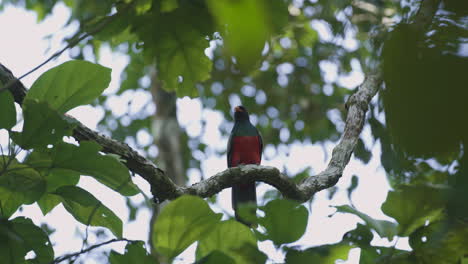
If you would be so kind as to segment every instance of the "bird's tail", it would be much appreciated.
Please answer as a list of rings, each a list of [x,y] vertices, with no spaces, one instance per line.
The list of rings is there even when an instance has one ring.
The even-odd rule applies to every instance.
[[[242,204],[253,203],[251,204],[256,205],[256,188],[255,181],[251,183],[239,184],[235,184],[232,188],[232,205],[235,212],[235,214],[236,220],[248,226],[251,226],[251,223],[243,219],[239,216],[239,206]],[[255,215],[255,211],[257,210],[253,209],[254,210],[253,214]]]

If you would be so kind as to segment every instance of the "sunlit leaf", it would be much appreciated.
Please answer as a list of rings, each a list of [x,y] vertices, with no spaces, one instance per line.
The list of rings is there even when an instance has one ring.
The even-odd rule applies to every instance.
[[[52,109],[56,110],[60,113],[64,113],[77,106],[91,103],[95,99],[100,95],[108,85],[110,81],[110,76],[111,70],[103,66],[85,61],[73,60],[64,63],[49,70],[40,76],[34,83],[28,92],[25,99],[35,99],[41,102],[47,102]]]
[[[256,238],[250,229],[246,226],[234,220],[228,220],[220,223],[214,227],[214,230],[205,236],[200,241],[197,248],[197,258],[203,257],[217,250],[218,250],[234,259],[238,263],[252,263],[252,258],[255,258],[255,249],[250,252],[248,246],[243,247],[245,243],[256,248]]]
[[[261,0],[254,1],[244,0],[235,1],[221,0],[211,0],[207,2],[212,14],[216,19],[223,32],[226,28],[226,32],[223,36],[226,45],[231,55],[235,56],[238,64],[241,69],[245,71],[251,70],[258,64],[262,54],[261,54],[266,42],[273,30],[272,23],[277,28],[281,28],[284,16],[281,14],[286,14],[287,10],[285,5],[281,5],[281,1],[273,1],[269,2]],[[275,17],[270,17],[269,6],[275,11]]]
[[[173,201],[164,207],[155,224],[152,238],[155,248],[162,254],[172,259],[179,254],[194,242],[207,236],[216,226],[221,216],[214,213],[203,199],[193,196],[183,196]]]
[[[266,228],[265,237],[261,239],[270,239],[277,245],[294,242],[302,236],[306,230],[308,218],[308,211],[304,206],[294,201],[281,199],[271,201],[261,208],[265,213],[265,217],[258,219],[259,223]]]

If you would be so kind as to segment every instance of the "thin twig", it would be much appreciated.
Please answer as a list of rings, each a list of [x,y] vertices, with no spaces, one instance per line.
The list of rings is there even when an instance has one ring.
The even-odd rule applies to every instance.
[[[63,261],[69,259],[76,257],[82,254],[86,253],[95,249],[102,246],[116,242],[121,242],[123,241],[129,243],[133,243],[138,241],[136,240],[131,240],[123,238],[118,238],[120,239],[112,239],[108,241],[88,247],[87,249],[83,249],[78,252],[73,253],[62,256],[57,258],[48,264],[55,264]]]
[[[85,233],[85,237],[83,241],[82,248],[82,250],[87,243],[89,232],[89,227],[91,224],[92,219],[96,213],[97,211],[103,204],[101,201],[98,201],[98,202],[93,209],[88,218],[86,225]],[[131,175],[127,180],[120,184],[115,191],[119,192],[123,187],[131,181]]]
[[[14,83],[20,80],[39,69],[46,64],[54,59],[58,57],[62,54],[67,50],[75,46],[82,41],[87,38],[99,32],[104,29],[107,25],[115,19],[116,15],[112,15],[107,17],[103,22],[92,30],[84,33],[80,36],[74,37],[72,39],[65,47],[51,55],[51,56],[41,63],[15,80],[12,80],[8,83],[2,87],[0,87],[0,91],[7,89],[14,85]],[[124,11],[128,10],[131,5],[130,3]]]

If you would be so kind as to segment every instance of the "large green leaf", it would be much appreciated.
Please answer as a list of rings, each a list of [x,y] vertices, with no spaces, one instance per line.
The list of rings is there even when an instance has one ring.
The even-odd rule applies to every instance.
[[[108,85],[110,81],[110,77],[111,69],[87,61],[73,60],[64,63],[49,70],[40,76],[34,83],[27,94],[26,99],[36,99],[42,102],[47,102],[51,108],[61,113],[64,113],[77,106],[90,103],[100,95]]]
[[[45,191],[46,187],[45,181],[37,171],[25,165],[20,163],[15,159],[9,159],[12,157],[6,156],[0,156],[0,202],[1,208],[0,215],[7,218],[11,216],[22,204],[31,204],[39,199]]]
[[[277,245],[294,242],[300,238],[304,233],[306,229],[308,220],[308,211],[304,206],[294,201],[281,199],[273,200],[261,208],[265,213],[265,217],[259,219],[259,224],[263,225],[266,229],[265,236],[261,239],[270,239]]]
[[[353,207],[346,205],[341,206],[335,206],[337,212],[346,213],[350,213],[355,215],[359,217],[365,221],[366,225],[370,228],[374,229],[382,238],[386,237],[391,240],[397,233],[397,224],[384,220],[376,220],[366,214],[359,211]]]
[[[22,133],[16,132],[12,133],[12,137],[15,143],[25,149],[45,147],[49,144],[53,144],[61,140],[66,135],[71,135],[72,131],[74,125],[65,119],[56,111],[50,108],[48,104],[44,102],[39,102],[35,100],[25,100],[23,103],[24,127]]]
[[[50,157],[53,161],[51,167],[56,169],[71,170],[78,173],[91,176],[102,183],[116,191],[124,195],[129,196],[137,194],[139,192],[137,187],[133,184],[128,170],[115,156],[109,155],[103,155],[99,153],[101,148],[97,143],[89,141],[82,141],[79,146],[65,143],[57,144],[49,153]],[[52,171],[55,173],[59,173],[59,175],[67,175],[66,171]],[[61,184],[54,180],[54,185]]]
[[[227,33],[223,36],[226,45],[231,55],[235,56],[239,65],[242,70],[247,71],[253,68],[261,57],[262,50],[271,31],[271,28],[267,18],[268,15],[266,11],[267,2],[263,0],[252,1],[248,0],[231,1],[217,0],[211,0],[207,2],[212,14],[216,19],[221,28],[227,27]]]
[[[216,226],[221,216],[214,213],[203,199],[193,196],[183,196],[168,204],[162,211],[155,223],[154,230],[152,236],[152,240],[155,247],[160,253],[171,259],[175,257],[179,254],[194,242],[207,236]]]
[[[0,219],[0,249],[1,263],[11,264],[12,263],[49,263],[53,261],[54,257],[54,253],[53,248],[46,233],[29,219],[22,217],[18,217],[10,221],[4,219]],[[26,254],[31,251],[35,252],[35,257],[27,262],[25,260]]]
[[[410,235],[409,243],[414,251],[414,255],[422,262],[419,263],[436,263],[445,264],[458,263],[460,259],[468,254],[468,223],[462,221],[454,222],[450,222],[444,219],[418,229]]]
[[[347,244],[340,243],[338,244],[326,245],[317,247],[309,248],[305,250],[296,250],[291,248],[287,250],[286,257],[286,264],[292,264],[313,263],[328,264],[332,264],[336,263],[336,260],[346,260],[348,256],[349,250],[354,247]]]
[[[427,185],[408,185],[406,186],[402,186],[397,190],[389,192],[386,200],[382,206],[382,211],[387,215],[396,219],[399,224],[398,229],[398,235],[403,236],[409,236],[413,231],[422,226],[428,221],[432,222],[440,218],[444,209],[446,202],[445,196],[448,190],[449,189],[443,186]]]
[[[206,256],[215,251],[218,250],[231,257],[238,263],[252,263],[252,254],[247,250],[250,246],[256,248],[256,239],[252,231],[246,226],[234,220],[227,220],[229,221],[224,221],[217,225],[212,232],[203,237],[203,239],[199,241],[196,254],[198,260],[202,257]],[[259,251],[258,254],[262,254]]]
[[[49,151],[39,150],[35,150],[28,155],[25,160],[24,163],[36,169],[44,178],[46,182],[47,186],[47,192],[52,192],[58,188],[62,186],[71,185],[76,185],[80,178],[80,173],[73,170],[55,167],[53,163],[52,156]]]
[[[198,92],[195,86],[197,82],[203,81],[209,78],[212,65],[211,60],[202,51],[208,47],[208,41],[197,32],[192,30],[189,25],[184,23],[179,25],[177,29],[163,36],[157,44],[158,53],[157,58],[158,63],[157,66],[160,76],[164,83],[164,88],[169,91],[176,91],[178,97],[187,96],[193,97],[197,96]]]
[[[59,196],[66,210],[73,215],[76,220],[86,225],[106,227],[114,233],[118,237],[122,237],[122,223],[121,219],[105,206],[89,192],[77,186],[64,186],[57,189],[53,194]]]
[[[150,256],[144,247],[144,241],[140,241],[127,244],[124,254],[120,254],[115,251],[111,251],[109,258],[109,264],[127,264],[131,263],[146,264],[153,264],[157,263],[154,258]]]
[[[0,125],[0,129],[4,128],[7,129],[11,129],[16,123],[16,109],[14,103],[14,99],[10,91],[6,90],[0,92]]]
[[[232,1],[226,0],[209,0],[207,2],[212,15],[215,17],[222,32],[226,29],[227,33],[223,34],[223,38],[226,46],[230,54],[236,57],[238,65],[242,70],[247,72],[257,66],[261,58],[263,49],[274,28],[271,27],[281,28],[287,19],[287,8],[282,1],[271,1],[259,0],[255,1],[245,0]]]
[[[40,208],[43,214],[45,215],[51,211],[57,205],[62,202],[58,196],[49,194],[57,189],[62,186],[75,185],[77,184],[80,178],[80,174],[78,172],[71,170],[53,167],[53,161],[51,157],[50,153],[38,150],[37,150],[30,153],[26,158],[24,162],[28,165],[36,169],[44,179],[46,184],[46,193],[37,201]]]
[[[79,173],[70,170],[56,169],[51,169],[44,173],[40,173],[45,176],[46,186],[46,192],[37,202],[43,214],[46,215],[59,204],[63,201],[56,195],[50,194],[59,188],[63,186],[73,186],[77,184],[80,177]]]
[[[215,250],[206,256],[195,262],[195,264],[216,264],[220,263],[227,264],[234,264],[236,263],[233,258],[218,250]]]
[[[213,33],[211,25],[211,17],[204,6],[192,1],[183,3],[185,4],[169,12],[161,12],[155,8],[146,16],[142,16],[138,21],[135,27],[136,33],[140,38],[144,40],[145,56],[146,60],[153,64],[156,58],[156,65],[158,73],[158,77],[163,83],[163,89],[170,91],[175,91],[179,97],[185,96],[189,96],[193,97],[199,95],[195,83],[207,80],[211,76],[212,62],[205,54],[205,49],[209,47],[209,40],[206,38]],[[174,7],[166,6],[172,2],[164,2],[162,7],[165,11]],[[148,23],[155,25],[154,27],[147,27]]]

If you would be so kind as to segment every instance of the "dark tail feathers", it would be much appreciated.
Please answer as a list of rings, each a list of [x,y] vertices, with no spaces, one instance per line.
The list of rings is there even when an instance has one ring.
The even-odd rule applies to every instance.
[[[239,184],[234,185],[232,188],[232,205],[235,212],[235,214],[236,220],[248,226],[251,226],[251,223],[242,219],[241,218],[238,214],[238,208],[240,204],[245,203],[252,203],[256,205],[256,186],[254,181],[253,183]]]

